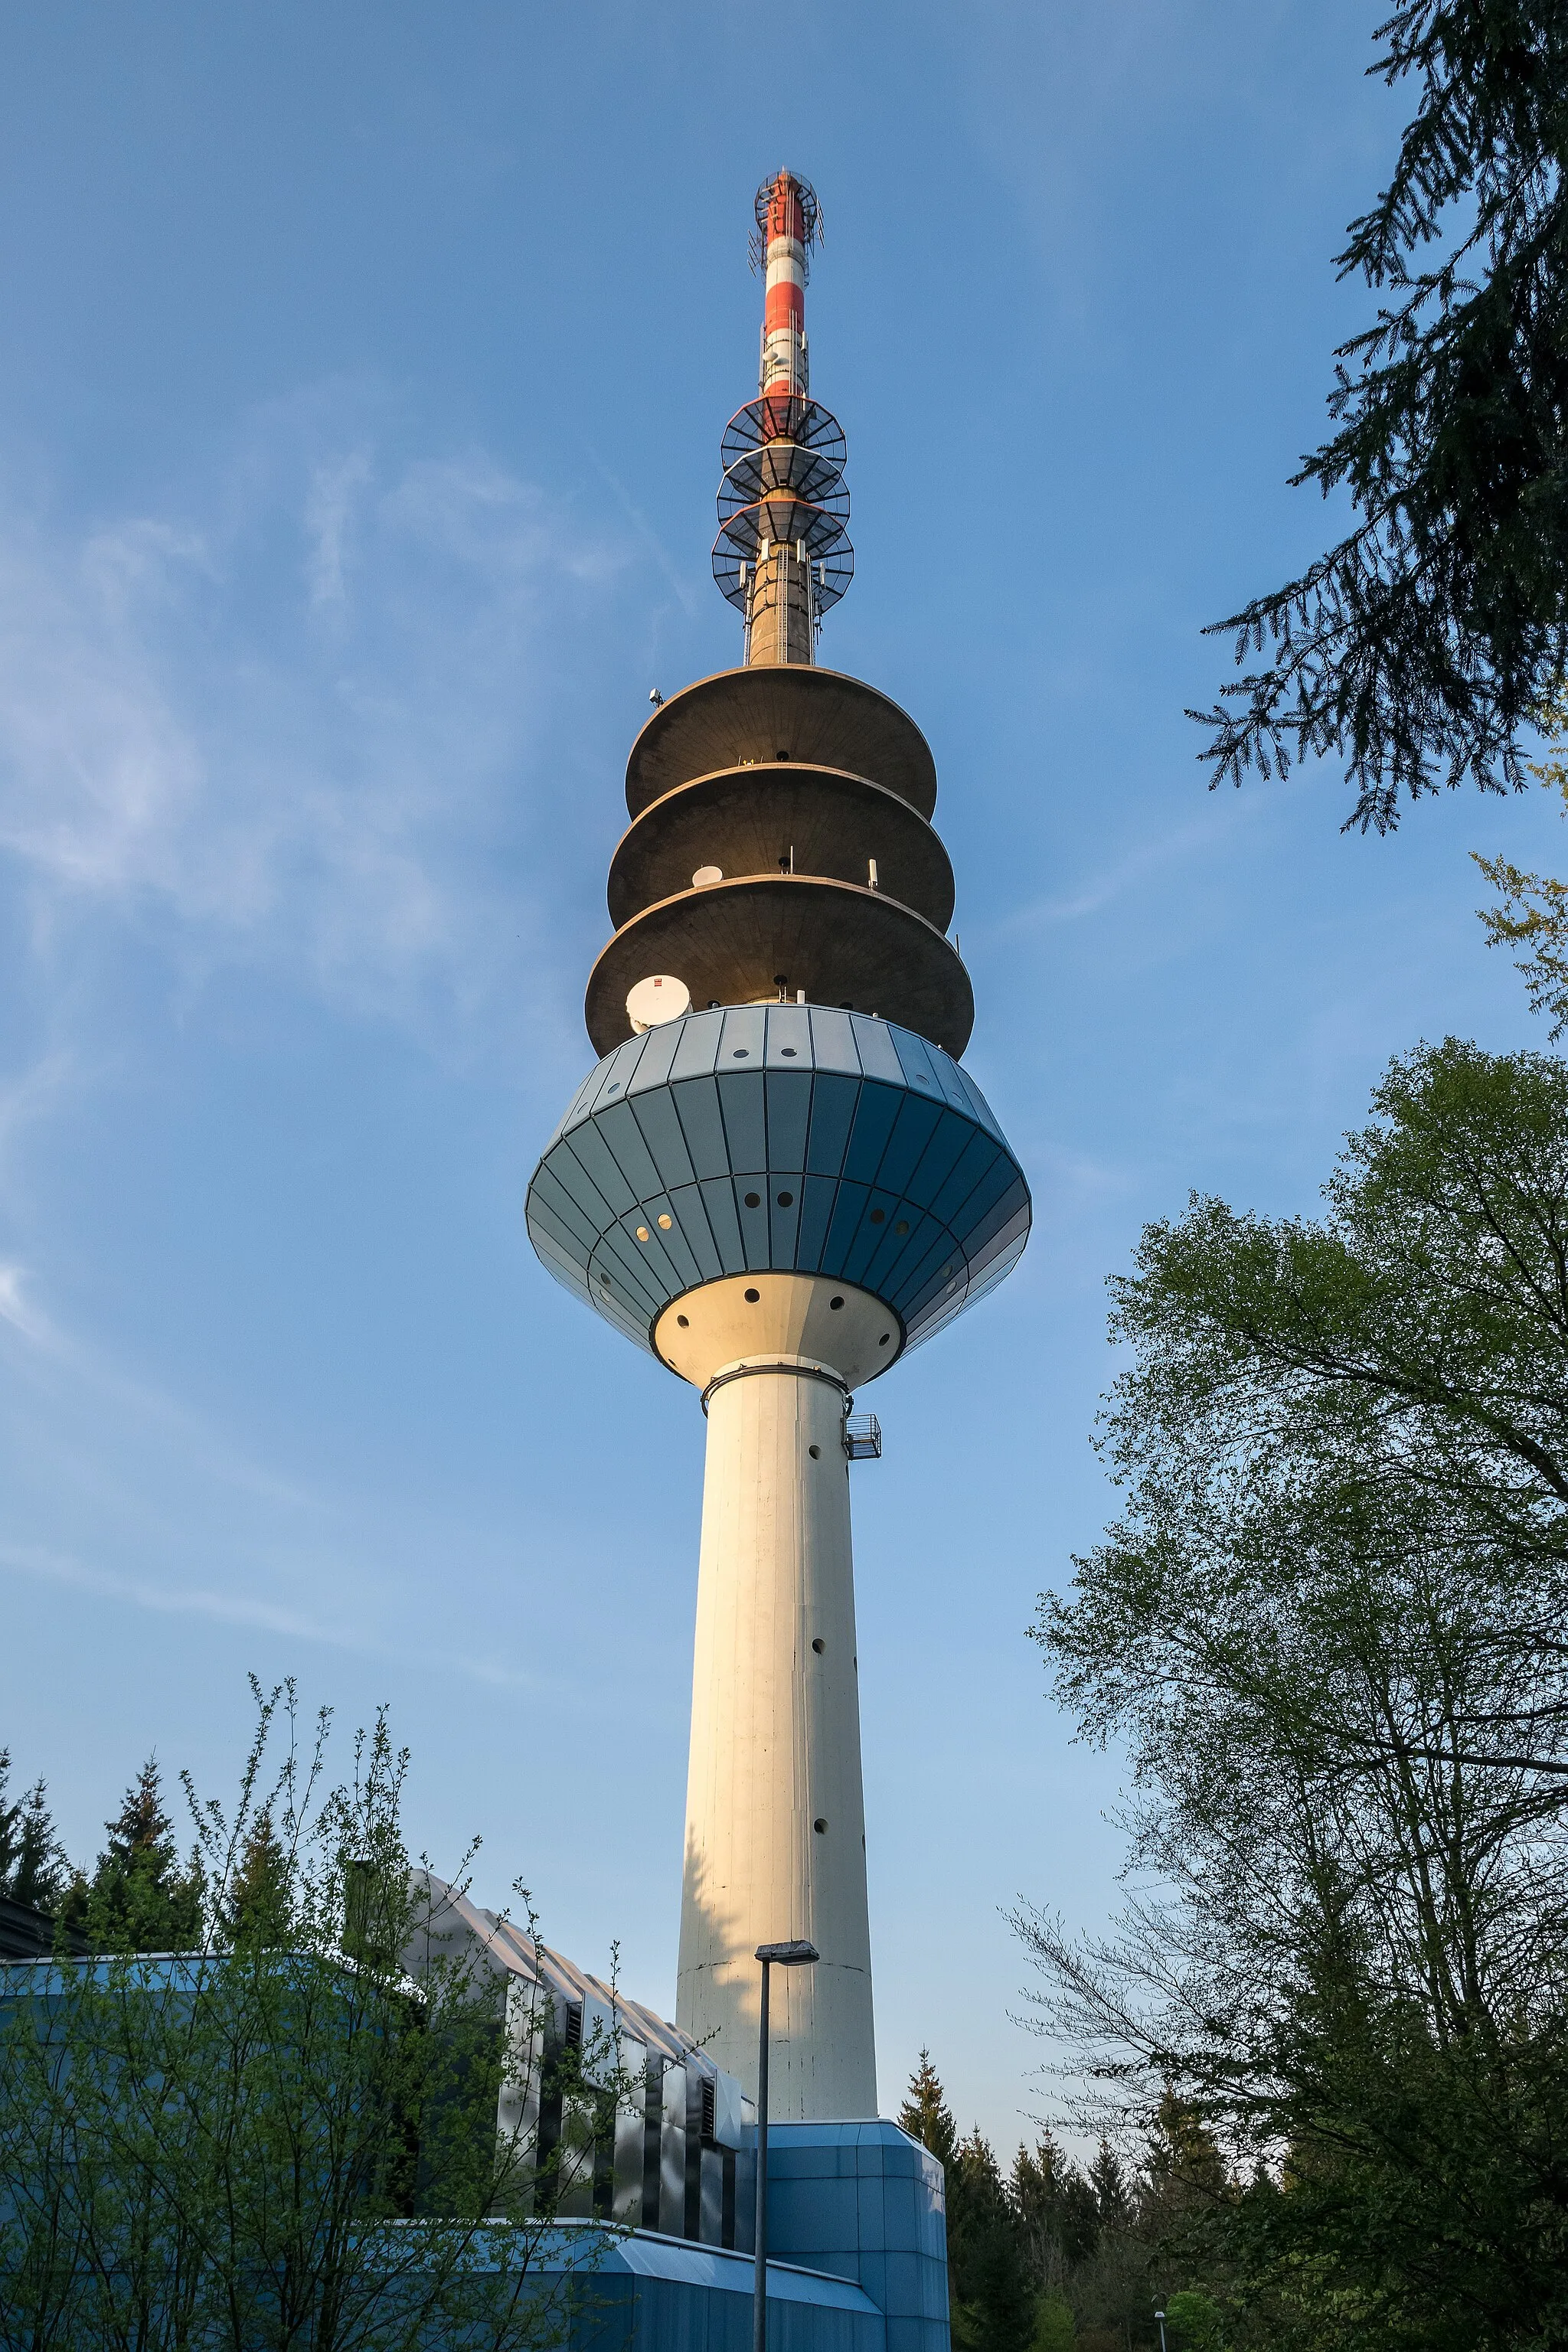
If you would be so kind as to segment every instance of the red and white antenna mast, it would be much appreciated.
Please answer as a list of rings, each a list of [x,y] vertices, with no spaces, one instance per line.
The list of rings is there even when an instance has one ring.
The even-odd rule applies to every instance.
[[[815,190],[796,175],[783,169],[757,190],[752,257],[763,268],[765,289],[758,397],[735,415],[723,436],[719,499],[720,533],[713,549],[713,573],[721,591],[746,619],[746,660],[751,664],[812,663],[821,615],[843,594],[853,574],[853,552],[846,530],[850,501],[842,482],[847,445],[836,418],[809,396],[805,297],[811,249],[821,238],[821,211]]]

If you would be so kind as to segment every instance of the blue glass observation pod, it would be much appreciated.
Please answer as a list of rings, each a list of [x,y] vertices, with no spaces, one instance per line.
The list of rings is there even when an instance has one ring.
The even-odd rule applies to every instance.
[[[690,1013],[631,1038],[596,1064],[546,1150],[530,1184],[526,1218],[534,1247],[551,1273],[621,1331],[658,1356],[654,1328],[672,1302],[705,1284],[752,1272],[812,1274],[854,1285],[889,1308],[897,1328],[879,1371],[1002,1280],[1025,1248],[1032,1212],[1027,1184],[978,1087],[952,1057],[911,1031],[868,1014],[808,1005],[746,1005]]]

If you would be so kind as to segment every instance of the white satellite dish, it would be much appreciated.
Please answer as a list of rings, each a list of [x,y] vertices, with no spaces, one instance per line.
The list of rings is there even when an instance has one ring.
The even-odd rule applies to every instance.
[[[655,975],[641,980],[629,991],[625,1003],[634,1034],[642,1034],[661,1024],[681,1017],[691,1010],[691,997],[686,983],[671,975]]]
[[[710,887],[722,881],[723,877],[722,868],[712,865],[707,865],[695,869],[691,877],[692,887],[699,888]]]

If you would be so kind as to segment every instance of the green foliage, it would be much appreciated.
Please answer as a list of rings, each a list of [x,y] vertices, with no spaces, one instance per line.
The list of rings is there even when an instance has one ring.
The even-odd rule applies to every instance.
[[[1221,2311],[1214,2300],[1200,2290],[1181,2290],[1167,2297],[1165,2311],[1167,2337],[1173,2352],[1223,2352],[1225,2338]]]
[[[42,1779],[12,1802],[5,1801],[11,1761],[9,1751],[0,1748],[0,1893],[13,1901],[48,1914],[61,1899],[65,1886],[64,1859],[47,1808],[45,1785]]]
[[[900,2127],[935,2156],[946,2170],[953,2164],[958,2146],[957,2129],[940,2081],[931,2063],[929,2050],[922,2048],[898,2119]]]
[[[528,2131],[497,2126],[502,2082],[521,2116],[538,2084],[542,2017],[515,2003],[509,2018],[497,1979],[474,1960],[430,1955],[428,1874],[410,1869],[400,1822],[407,1756],[393,1750],[384,1721],[356,1741],[352,1780],[327,1786],[325,1716],[308,1755],[299,1749],[290,1689],[280,1718],[284,1758],[270,1790],[261,1786],[284,1693],[266,1698],[235,1808],[196,1806],[197,1854],[180,1873],[153,1771],[143,1772],[116,1824],[92,1899],[121,1928],[118,1948],[7,1973],[13,1990],[0,2055],[0,2352],[396,2352],[458,2342],[491,2352],[541,2352],[562,2342],[595,2252],[588,2237],[544,2278],[539,2262],[572,2167],[594,2159],[566,2134],[542,2177]],[[149,1959],[131,1941],[154,1913],[134,1908],[142,1885],[202,1889],[206,1908],[183,1954]],[[624,2087],[596,2048],[584,2057],[613,2107]],[[562,2087],[569,2104],[587,2090],[575,2075]],[[415,1949],[425,1955],[416,1981],[403,1964]]]
[[[1088,1736],[1126,1742],[1135,1775],[1130,1857],[1141,1885],[1115,1937],[1078,1944],[1037,1912],[1017,1921],[1046,1977],[1042,2022],[1089,2057],[1095,2112],[1140,2119],[1150,2136],[1144,2184],[1172,2212],[1166,2254],[1226,2313],[1227,2342],[1464,2352],[1568,2342],[1568,2034],[1560,1925],[1568,1909],[1563,1824],[1568,1783],[1568,1068],[1541,1055],[1491,1056],[1453,1040],[1394,1064],[1329,1185],[1323,1218],[1268,1220],[1195,1198],[1184,1219],[1145,1231],[1134,1277],[1117,1286],[1115,1330],[1132,1352],[1107,1413],[1104,1443],[1129,1504],[1066,1598],[1043,1601],[1037,1634]]]
[[[1503,894],[1503,903],[1481,912],[1489,946],[1506,945],[1525,950],[1515,961],[1526,983],[1531,1012],[1551,1014],[1550,1038],[1555,1044],[1568,1029],[1568,884],[1552,876],[1523,871],[1500,856],[1490,860],[1472,853],[1484,877]],[[1559,691],[1541,720],[1542,731],[1550,735],[1552,758],[1531,764],[1530,772],[1562,795],[1568,814],[1568,694]]]
[[[1403,0],[1373,36],[1383,46],[1370,71],[1392,86],[1410,79],[1419,95],[1389,184],[1370,211],[1352,223],[1337,268],[1384,294],[1375,321],[1340,349],[1329,406],[1334,430],[1293,478],[1349,493],[1357,518],[1351,533],[1295,579],[1214,626],[1236,636],[1238,660],[1271,643],[1270,666],[1238,680],[1206,714],[1216,782],[1315,753],[1342,756],[1359,792],[1351,822],[1383,829],[1396,822],[1400,799],[1470,779],[1492,791],[1522,782],[1515,739],[1548,702],[1568,666],[1568,18],[1556,0]]]
[[[118,1815],[106,1823],[108,1843],[89,1883],[79,1877],[68,1893],[63,1912],[68,1926],[83,1932],[94,1949],[121,1953],[171,1952],[189,1948],[201,1936],[206,1887],[202,1863],[196,1853],[182,1867],[169,1815],[163,1811],[160,1769],[154,1758],[149,1758],[127,1791]]]

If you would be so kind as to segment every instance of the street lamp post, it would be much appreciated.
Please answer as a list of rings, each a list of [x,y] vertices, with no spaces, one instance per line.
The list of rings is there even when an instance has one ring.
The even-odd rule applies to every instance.
[[[1154,2314],[1159,2326],[1161,2347],[1161,2352],[1167,2352],[1165,2327],[1165,2311],[1157,2307]]]
[[[760,1945],[753,1955],[762,1966],[758,2081],[756,2109],[757,2148],[756,2153],[753,2326],[753,2352],[766,2352],[767,2321],[766,2296],[769,2063],[770,2047],[770,1976],[773,1964],[789,1967],[811,1965],[820,1958],[816,1948],[805,1939]]]

